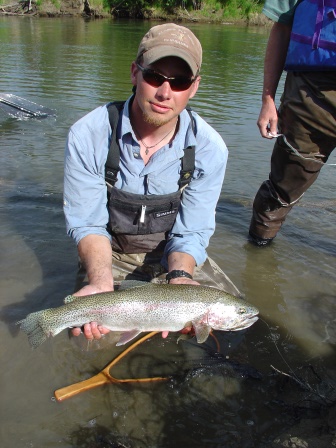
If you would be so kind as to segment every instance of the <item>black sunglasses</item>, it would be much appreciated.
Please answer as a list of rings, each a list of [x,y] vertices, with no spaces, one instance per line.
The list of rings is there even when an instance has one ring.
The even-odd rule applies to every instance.
[[[168,77],[155,71],[151,69],[142,67],[138,64],[136,64],[138,68],[142,71],[142,75],[145,82],[154,87],[160,87],[165,81],[169,82],[170,86],[173,91],[183,91],[188,89],[192,85],[196,78],[191,78],[186,76]]]

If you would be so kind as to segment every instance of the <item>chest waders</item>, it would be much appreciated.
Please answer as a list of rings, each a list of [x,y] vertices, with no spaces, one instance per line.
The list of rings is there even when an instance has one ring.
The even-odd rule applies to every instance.
[[[120,167],[120,149],[117,136],[124,102],[113,102],[108,105],[109,118],[112,131],[112,135],[107,160],[105,166],[105,180],[107,185],[108,197],[109,221],[108,229],[112,236],[112,246],[114,251],[127,254],[157,251],[162,251],[166,243],[168,233],[174,224],[181,202],[183,188],[191,182],[195,164],[195,146],[190,146],[184,149],[184,155],[181,160],[181,170],[176,192],[164,195],[143,195],[126,192],[114,187]],[[196,123],[189,110],[193,131],[196,136]]]

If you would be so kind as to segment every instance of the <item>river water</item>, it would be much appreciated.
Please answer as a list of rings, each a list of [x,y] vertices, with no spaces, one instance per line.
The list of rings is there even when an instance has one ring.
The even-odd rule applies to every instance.
[[[243,334],[222,336],[219,356],[212,338],[201,348],[187,341],[176,344],[176,335],[171,334],[166,341],[156,336],[122,360],[113,372],[114,376],[127,377],[173,375],[168,381],[138,385],[107,385],[84,393],[60,403],[53,398],[55,390],[90,377],[103,368],[121,349],[114,347],[112,335],[89,346],[80,338],[70,339],[65,331],[33,352],[15,323],[31,312],[61,304],[64,297],[73,291],[77,266],[76,247],[66,235],[62,210],[63,155],[66,136],[70,125],[93,108],[111,100],[125,99],[130,93],[130,63],[134,58],[140,38],[154,22],[129,21],[0,17],[0,91],[14,94],[56,110],[58,116],[40,120],[14,118],[0,109],[0,206],[1,220],[0,261],[1,319],[0,324],[1,446],[8,448],[35,447],[91,447],[158,448],[181,447],[212,448],[273,446],[273,442],[307,435],[319,441],[319,446],[333,446],[332,429],[335,418],[335,317],[336,313],[335,288],[335,158],[334,154],[317,181],[289,216],[281,232],[270,247],[259,249],[246,242],[253,198],[260,184],[268,175],[272,142],[260,138],[256,125],[260,104],[264,53],[269,30],[265,28],[193,23],[189,25],[202,42],[204,51],[201,87],[191,104],[223,137],[230,151],[227,173],[217,211],[217,228],[208,251],[248,300],[259,308],[261,319]]]

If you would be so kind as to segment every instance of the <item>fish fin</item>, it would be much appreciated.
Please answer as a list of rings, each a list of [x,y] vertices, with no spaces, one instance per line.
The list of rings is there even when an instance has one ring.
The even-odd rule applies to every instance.
[[[63,301],[65,303],[63,304],[67,304],[72,302],[82,297],[79,296],[69,295],[65,297]]]
[[[119,284],[121,285],[115,284],[116,288],[115,289],[119,291],[124,290],[125,290],[137,287],[142,287],[147,285],[151,285],[151,283],[150,282],[134,280],[124,280]],[[63,301],[65,305],[66,304],[71,303],[77,300],[82,298],[82,296],[79,296],[69,295],[65,297]]]
[[[193,327],[195,332],[196,338],[198,343],[204,343],[207,339],[211,331],[211,327],[210,326],[199,321],[195,321],[197,322],[193,322]]]
[[[139,335],[141,332],[141,331],[134,329],[135,330],[128,331],[123,333],[120,338],[116,345],[117,346],[123,345],[129,342]]]
[[[30,344],[34,349],[41,345],[45,341],[46,341],[48,336],[46,335],[41,326],[39,320],[43,312],[35,312],[30,314],[24,319],[16,323],[20,325],[20,329],[26,333]]]
[[[150,282],[135,280],[122,280],[120,284],[117,289],[120,290],[121,290],[132,289],[130,288],[145,286],[150,284]]]
[[[179,343],[180,339],[181,340],[183,341],[188,340],[194,337],[194,335],[186,334],[181,334],[178,338],[176,342],[177,343]]]

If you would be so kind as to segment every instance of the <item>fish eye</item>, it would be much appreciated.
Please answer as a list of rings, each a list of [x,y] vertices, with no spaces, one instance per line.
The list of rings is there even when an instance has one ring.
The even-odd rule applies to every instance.
[[[246,312],[246,308],[242,307],[241,306],[238,310],[238,314],[245,314]]]

